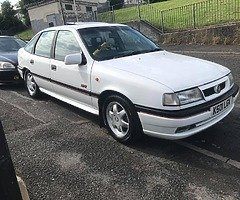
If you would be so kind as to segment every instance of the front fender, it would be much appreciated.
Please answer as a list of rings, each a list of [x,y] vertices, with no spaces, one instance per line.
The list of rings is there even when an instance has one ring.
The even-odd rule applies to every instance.
[[[129,99],[133,104],[138,105],[155,108],[162,109],[162,99],[163,93],[170,93],[174,91],[165,86],[157,82],[144,77],[114,68],[110,70],[103,66],[99,65],[93,67],[91,83],[92,83],[92,89],[93,93],[101,94],[105,91],[114,91],[119,93],[123,95]]]

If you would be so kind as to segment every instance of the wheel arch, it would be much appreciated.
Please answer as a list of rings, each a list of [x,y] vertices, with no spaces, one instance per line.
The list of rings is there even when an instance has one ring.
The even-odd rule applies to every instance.
[[[116,95],[121,97],[127,100],[133,107],[135,109],[133,102],[127,97],[123,94],[114,90],[106,90],[102,92],[99,96],[98,102],[99,114],[100,125],[102,128],[105,124],[102,113],[102,110],[104,102],[107,98],[108,97],[112,95]]]
[[[29,69],[25,67],[24,66],[22,70],[23,78],[24,80],[25,78],[25,74],[28,70],[29,72]]]

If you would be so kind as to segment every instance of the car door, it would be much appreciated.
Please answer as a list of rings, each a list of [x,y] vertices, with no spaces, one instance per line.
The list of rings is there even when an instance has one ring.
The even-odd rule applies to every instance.
[[[53,41],[55,33],[55,31],[46,31],[41,34],[35,46],[34,52],[33,53],[29,58],[29,69],[33,75],[35,80],[39,87],[50,91],[52,90],[52,86],[50,80],[51,80],[50,67],[51,53]]]
[[[91,90],[90,83],[90,78],[91,66],[88,66],[88,64],[78,65],[77,64],[71,65],[65,65],[64,60],[67,55],[78,53],[82,51],[78,40],[76,35],[72,32],[67,30],[60,30],[57,35],[55,45],[54,58],[51,62],[51,74],[53,87],[54,91],[57,95],[61,95],[66,100],[70,100],[81,104],[87,106],[91,106],[91,102],[90,91]]]

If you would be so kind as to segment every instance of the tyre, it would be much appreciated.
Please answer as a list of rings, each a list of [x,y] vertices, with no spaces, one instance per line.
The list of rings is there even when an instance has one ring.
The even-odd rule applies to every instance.
[[[127,100],[126,99],[116,95],[112,95],[107,98],[104,103],[102,112],[103,116],[104,122],[113,138],[118,141],[122,143],[127,143],[135,141],[140,138],[142,134],[142,130],[140,121],[136,111],[134,109],[133,105]]]
[[[27,88],[27,90],[30,96],[34,98],[36,98],[40,95],[40,91],[38,86],[35,81],[33,76],[30,71],[26,71],[25,74],[24,78],[25,84]]]

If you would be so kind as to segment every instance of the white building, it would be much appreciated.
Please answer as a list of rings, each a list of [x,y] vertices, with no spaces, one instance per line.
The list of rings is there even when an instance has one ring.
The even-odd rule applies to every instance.
[[[27,8],[29,15],[33,32],[36,33],[41,30],[48,27],[61,25],[65,24],[69,22],[88,21],[94,21],[96,18],[97,6],[104,2],[100,2],[97,0],[90,0],[86,1],[76,0],[45,0],[43,1],[28,5]]]

